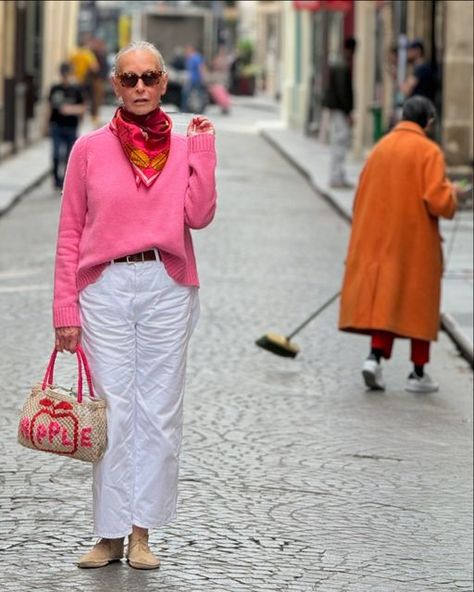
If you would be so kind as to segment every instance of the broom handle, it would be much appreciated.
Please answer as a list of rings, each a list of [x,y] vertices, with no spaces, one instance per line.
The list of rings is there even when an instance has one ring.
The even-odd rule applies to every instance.
[[[460,220],[459,212],[455,217],[451,235],[449,240],[449,244],[446,250],[445,263],[444,268],[444,272],[447,272],[449,269],[452,254],[456,236],[459,228]]]
[[[290,334],[285,339],[289,340],[302,330],[309,323],[329,306],[339,297],[341,292],[339,291],[335,294],[318,309],[307,319],[301,324]]]

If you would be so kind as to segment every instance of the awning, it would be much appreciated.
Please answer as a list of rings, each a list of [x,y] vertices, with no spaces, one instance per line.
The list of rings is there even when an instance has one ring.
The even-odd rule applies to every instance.
[[[293,7],[297,10],[324,11],[340,11],[347,12],[351,10],[353,4],[353,0],[293,0]]]

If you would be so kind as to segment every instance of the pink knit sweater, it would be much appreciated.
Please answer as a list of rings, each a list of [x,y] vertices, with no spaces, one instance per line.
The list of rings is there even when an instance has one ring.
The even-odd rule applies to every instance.
[[[80,138],[74,145],[68,164],[59,223],[54,283],[53,321],[55,327],[81,325],[78,300],[80,291],[89,284],[97,280],[106,266],[112,259],[158,247],[168,274],[180,284],[193,286],[199,285],[190,229],[204,228],[214,217],[216,202],[215,167],[216,163],[214,135],[204,134],[188,137],[172,133],[170,153],[164,170],[150,188],[136,184],[134,172],[116,136],[106,126]]]

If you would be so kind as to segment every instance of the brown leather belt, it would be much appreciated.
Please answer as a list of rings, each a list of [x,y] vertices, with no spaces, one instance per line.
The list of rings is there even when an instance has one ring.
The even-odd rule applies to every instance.
[[[160,257],[159,251],[151,250],[132,254],[122,257],[113,260],[114,263],[132,263],[150,261],[157,260],[157,259],[161,260],[161,255]]]

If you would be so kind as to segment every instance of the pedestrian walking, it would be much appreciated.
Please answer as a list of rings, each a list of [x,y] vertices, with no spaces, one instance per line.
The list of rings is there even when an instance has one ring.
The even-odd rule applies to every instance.
[[[426,61],[424,45],[422,41],[417,39],[409,43],[407,50],[407,58],[408,62],[412,67],[412,71],[405,81],[401,85],[401,91],[407,98],[418,95],[423,96],[434,102],[436,97],[437,83],[435,72],[431,64]]]
[[[231,105],[230,95],[228,91],[230,80],[230,57],[225,46],[221,45],[213,59],[212,66],[211,80],[208,86],[208,90],[215,104],[220,107],[222,114],[229,114]]]
[[[49,108],[47,116],[48,122],[48,132],[52,139],[52,170],[55,188],[61,189],[63,185],[64,171],[66,167],[72,147],[77,138],[79,122],[85,111],[84,97],[79,86],[75,84],[71,74],[71,66],[67,63],[62,63],[59,68],[60,82],[52,85],[49,92],[48,101]]]
[[[94,108],[93,103],[93,83],[94,77],[100,72],[100,66],[93,52],[90,47],[90,39],[88,35],[83,35],[80,40],[77,47],[72,52],[69,59],[72,69],[72,73],[77,83],[81,88],[87,103],[90,107],[92,112]]]
[[[406,381],[406,389],[415,392],[432,392],[438,390],[438,386],[423,369],[429,361],[430,341],[436,341],[440,322],[440,294],[443,263],[438,218],[453,218],[457,203],[456,194],[461,192],[460,188],[446,179],[443,155],[437,144],[427,138],[426,133],[434,122],[436,114],[433,104],[425,97],[415,96],[405,102],[401,122],[375,146],[361,173],[353,209],[353,221],[341,298],[339,328],[344,331],[371,335],[371,351],[363,365],[362,372],[366,386],[371,389],[385,389],[382,373],[381,358],[390,359],[394,338],[409,338],[411,342],[411,360],[414,366]]]
[[[343,58],[336,61],[330,65],[328,81],[323,100],[323,106],[330,111],[330,160],[329,183],[332,188],[345,189],[353,188],[352,184],[347,181],[345,163],[350,141],[350,132],[352,124],[353,97],[352,74],[352,61],[356,47],[356,42],[354,38],[347,38],[344,43],[344,49]]]
[[[105,94],[105,87],[109,74],[109,65],[107,59],[107,47],[105,41],[100,38],[93,38],[90,42],[90,48],[95,57],[98,65],[98,69],[90,73],[91,85],[91,116],[94,127],[100,127],[100,109],[104,102]]]
[[[188,44],[185,48],[187,80],[182,89],[181,107],[181,111],[188,112],[203,112],[207,103],[206,96],[206,91],[204,81],[207,73],[203,56],[192,44]]]
[[[225,89],[229,89],[230,79],[231,56],[224,45],[220,45],[212,61],[212,79],[213,83],[222,85]]]
[[[405,97],[399,86],[398,79],[399,79],[400,57],[399,49],[397,45],[392,45],[388,50],[385,66],[387,73],[391,80],[392,88],[392,111],[390,115],[386,132],[390,131],[401,119],[402,110]]]
[[[93,466],[93,500],[94,532],[101,540],[77,563],[81,568],[102,567],[123,557],[124,537],[128,535],[127,560],[136,569],[157,569],[159,560],[148,547],[148,531],[162,526],[175,519],[187,345],[198,318],[198,277],[190,230],[207,226],[213,218],[216,203],[214,126],[204,116],[193,117],[187,129],[187,136],[172,133],[172,121],[160,107],[160,99],[166,90],[167,76],[162,56],[152,43],[136,42],[116,54],[112,83],[116,95],[122,103],[109,124],[80,138],[72,151],[66,177],[59,226],[55,268],[54,317],[57,350],[74,352],[80,342],[89,360],[96,394],[107,401],[108,443],[104,457]]]

